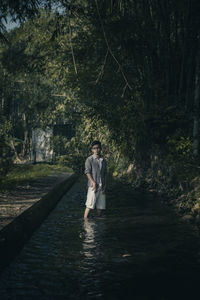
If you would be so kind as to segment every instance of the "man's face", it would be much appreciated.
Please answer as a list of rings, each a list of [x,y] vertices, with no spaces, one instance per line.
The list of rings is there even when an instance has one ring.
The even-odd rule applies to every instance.
[[[93,154],[98,155],[100,155],[101,151],[101,148],[99,144],[97,144],[93,146],[92,149]]]

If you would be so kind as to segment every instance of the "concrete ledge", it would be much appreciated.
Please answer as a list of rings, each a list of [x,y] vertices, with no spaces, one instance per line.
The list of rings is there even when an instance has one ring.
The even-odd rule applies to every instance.
[[[0,273],[4,269],[23,247],[25,243],[31,236],[35,229],[39,227],[42,222],[56,205],[63,195],[68,191],[78,178],[78,175],[74,174],[57,185],[49,192],[33,205],[18,216],[10,223],[6,226],[0,231]]]

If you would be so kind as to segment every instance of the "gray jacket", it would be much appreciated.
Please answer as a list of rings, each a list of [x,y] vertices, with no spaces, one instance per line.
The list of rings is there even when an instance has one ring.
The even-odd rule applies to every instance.
[[[105,177],[107,169],[106,162],[104,158],[103,157],[102,163],[101,170],[100,170],[98,162],[94,155],[90,155],[86,160],[85,165],[85,174],[89,173],[92,177],[93,179],[97,184],[97,189],[100,182],[100,179],[101,177],[102,187],[103,188],[105,184]],[[90,180],[88,180],[88,186],[91,187],[92,187],[92,184]]]

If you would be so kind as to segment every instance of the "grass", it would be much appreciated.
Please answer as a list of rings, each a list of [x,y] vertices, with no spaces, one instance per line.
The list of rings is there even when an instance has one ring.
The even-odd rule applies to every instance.
[[[19,165],[14,165],[7,175],[5,177],[1,182],[0,186],[0,190],[9,190],[13,188],[15,186],[30,182],[39,178],[44,177],[50,175],[54,175],[59,174],[65,172],[73,172],[73,170],[72,169],[65,166],[59,165],[52,165],[44,163],[33,165],[29,164]]]

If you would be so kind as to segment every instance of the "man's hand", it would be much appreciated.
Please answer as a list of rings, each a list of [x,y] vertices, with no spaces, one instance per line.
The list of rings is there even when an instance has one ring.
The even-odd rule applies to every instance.
[[[106,190],[106,186],[104,186],[102,190],[102,193],[105,194]]]
[[[86,174],[88,178],[92,184],[93,191],[96,192],[97,186],[96,188],[96,183],[93,179],[90,173],[88,173]]]
[[[96,182],[94,180],[92,183],[93,187],[93,191],[96,192],[97,187],[96,186]]]

